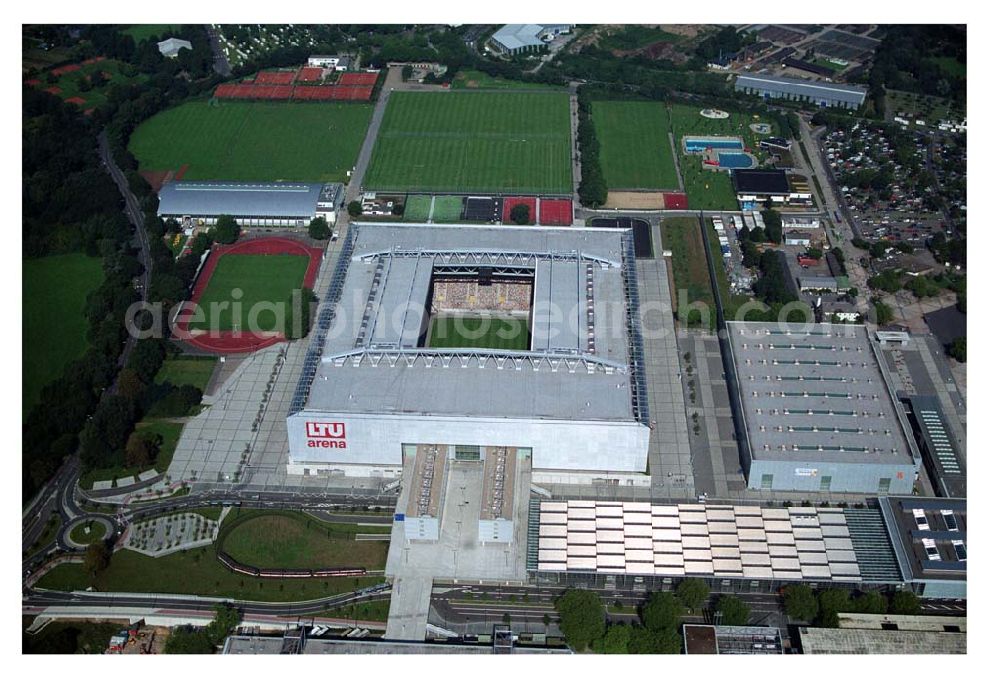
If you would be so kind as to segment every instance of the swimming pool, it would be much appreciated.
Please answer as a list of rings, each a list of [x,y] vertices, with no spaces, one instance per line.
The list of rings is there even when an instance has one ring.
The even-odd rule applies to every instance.
[[[709,148],[716,149],[721,149],[742,150],[744,146],[741,139],[732,137],[707,137],[703,138],[688,138],[684,139],[685,152],[690,153],[696,153],[703,152]]]
[[[754,165],[753,157],[745,153],[721,152],[717,154],[719,167],[729,169],[742,168],[750,168]]]

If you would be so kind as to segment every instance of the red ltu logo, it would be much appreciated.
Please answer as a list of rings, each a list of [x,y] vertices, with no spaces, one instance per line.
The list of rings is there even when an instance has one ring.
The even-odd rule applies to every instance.
[[[346,436],[345,425],[340,422],[306,422],[306,434],[308,438],[318,439],[344,439]]]

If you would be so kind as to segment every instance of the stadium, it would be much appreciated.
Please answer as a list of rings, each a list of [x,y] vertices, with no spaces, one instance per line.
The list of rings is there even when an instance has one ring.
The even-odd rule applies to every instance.
[[[388,478],[401,477],[405,458],[417,458],[419,449],[431,449],[449,459],[483,460],[500,447],[530,460],[532,469],[575,475],[581,483],[645,472],[650,434],[632,233],[627,229],[414,225],[355,223],[350,227],[331,284],[319,308],[315,330],[287,419],[290,474]]]

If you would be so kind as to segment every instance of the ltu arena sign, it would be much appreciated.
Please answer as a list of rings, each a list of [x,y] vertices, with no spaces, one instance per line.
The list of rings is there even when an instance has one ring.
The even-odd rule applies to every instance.
[[[345,424],[340,422],[305,422],[306,430],[307,446],[314,448],[327,448],[346,449],[346,433]]]

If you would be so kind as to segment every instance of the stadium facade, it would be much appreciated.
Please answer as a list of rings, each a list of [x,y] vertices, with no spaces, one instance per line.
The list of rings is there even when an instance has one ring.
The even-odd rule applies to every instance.
[[[424,444],[443,450],[449,459],[488,460],[490,448],[503,447],[531,460],[533,469],[577,471],[588,478],[646,471],[650,432],[631,230],[619,229],[351,224],[330,287],[321,304],[314,334],[288,416],[289,474],[400,477],[405,457],[413,457]],[[435,322],[446,317],[460,323],[471,314],[473,327],[487,327],[487,335],[475,336],[475,329],[453,342],[428,339]],[[522,345],[497,347],[493,328],[501,331],[529,331]]]
[[[306,227],[313,218],[321,216],[332,222],[344,199],[344,186],[339,183],[278,183],[175,181],[164,184],[159,193],[158,217],[173,218],[185,225],[214,225],[220,215],[232,215],[239,225],[245,227]]]

